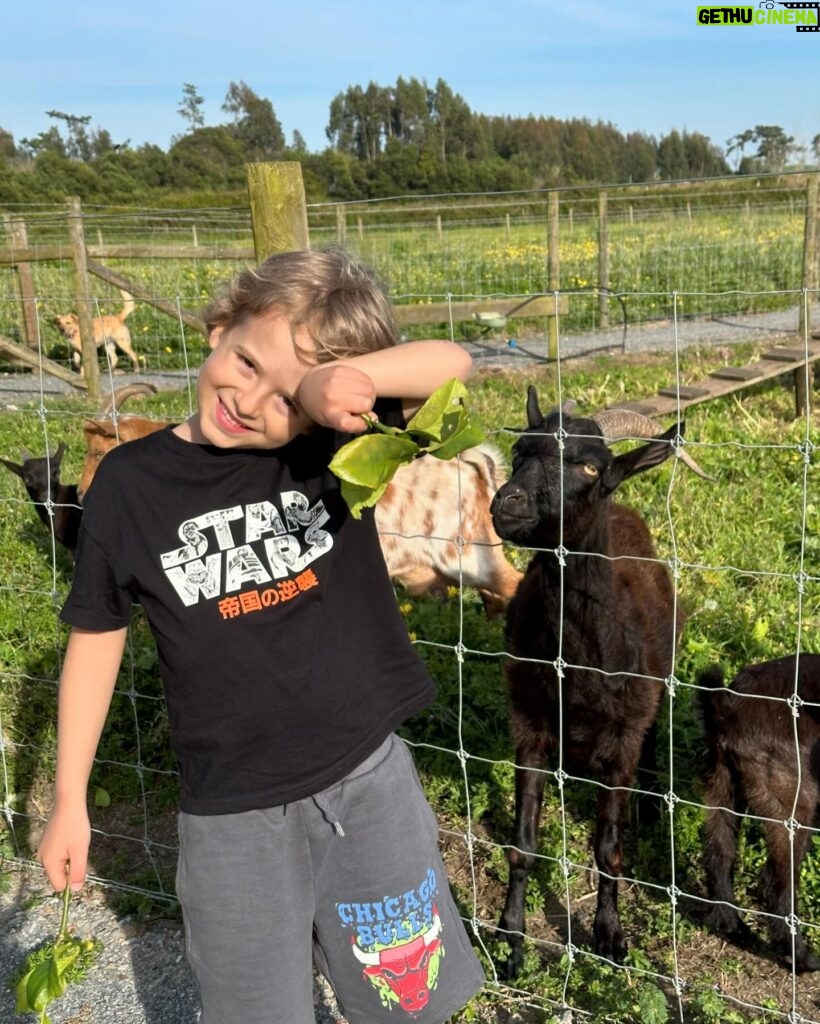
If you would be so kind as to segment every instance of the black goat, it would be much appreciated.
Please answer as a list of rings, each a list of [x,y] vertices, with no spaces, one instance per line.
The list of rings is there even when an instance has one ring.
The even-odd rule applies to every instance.
[[[526,881],[534,863],[546,765],[600,780],[594,851],[599,873],[598,905],[593,929],[596,953],[620,963],[627,948],[617,909],[617,886],[622,864],[621,833],[627,814],[629,792],[647,733],[653,728],[665,679],[671,674],[675,641],[683,625],[669,573],[658,559],[648,528],[636,511],[613,503],[609,497],[624,480],[663,462],[671,452],[670,441],[684,425],[672,427],[652,442],[616,456],[608,449],[601,425],[606,413],[589,420],[553,411],[545,418],[540,411],[536,390],[530,386],[527,404],[528,428],[513,447],[513,476],[497,493],[491,507],[495,529],[503,539],[537,549],[507,613],[506,648],[512,656],[506,667],[516,765],[515,821],[506,904],[499,925],[512,947],[507,973],[514,977],[522,963]],[[629,436],[624,417],[620,411],[621,436]]]
[[[56,451],[48,456],[34,457],[24,450],[22,454],[22,465],[0,457],[0,462],[22,479],[39,517],[50,533],[53,529],[55,539],[64,546],[73,559],[75,554],[82,512],[78,499],[77,486],[62,484],[60,480],[60,466],[65,450],[65,443],[60,443]]]
[[[713,688],[699,691],[709,755],[704,804],[708,807],[703,858],[707,895],[716,902],[707,915],[707,924],[717,931],[743,941],[749,937],[749,928],[742,922],[735,907],[733,879],[739,832],[745,812],[761,817],[769,854],[761,875],[763,901],[771,915],[768,929],[774,946],[793,961],[796,972],[819,970],[820,960],[809,949],[795,921],[790,925],[793,898],[798,888],[800,866],[818,821],[820,789],[820,655],[806,653],[749,666],[740,671],[729,687],[723,687],[723,671],[716,666],[700,674],[699,685]],[[793,827],[793,860],[789,825]],[[798,700],[786,703],[797,694]]]

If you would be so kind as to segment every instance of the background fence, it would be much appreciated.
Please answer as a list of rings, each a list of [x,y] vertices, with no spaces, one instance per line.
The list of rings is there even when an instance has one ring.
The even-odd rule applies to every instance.
[[[355,251],[388,282],[398,307],[477,298],[523,300],[536,294],[560,292],[572,297],[560,327],[565,337],[601,330],[640,330],[669,317],[675,291],[678,317],[734,315],[792,308],[799,314],[798,293],[818,286],[817,174],[797,174],[688,184],[556,190],[497,196],[445,197],[306,207],[306,215],[313,246],[339,240]],[[119,309],[116,275],[134,284],[140,298],[175,300],[193,317],[221,282],[254,257],[252,222],[248,209],[168,211],[83,208],[71,203],[67,208],[14,210],[4,214],[6,246],[0,249],[0,264],[16,271],[0,275],[0,335],[66,360],[67,346],[52,318],[58,313]],[[132,323],[146,365],[156,371],[179,364],[178,310],[145,305]],[[446,320],[407,328],[408,335],[447,333],[454,327]],[[522,309],[520,329],[542,331],[550,325]],[[458,337],[476,337],[484,328],[465,320],[454,325]],[[91,261],[90,287],[77,283],[77,263]],[[40,337],[34,337],[34,296],[39,303]],[[106,280],[94,276],[101,267],[110,273]]]
[[[768,956],[765,938],[748,954],[727,946],[702,928],[700,730],[693,708],[697,668],[719,659],[730,673],[749,661],[820,648],[820,513],[816,485],[817,419],[808,408],[796,421],[789,377],[687,411],[686,439],[716,484],[690,479],[675,465],[633,484],[626,497],[648,515],[664,559],[672,560],[689,621],[662,713],[659,745],[666,811],[657,827],[635,825],[624,887],[624,917],[633,950],[624,969],[607,966],[588,950],[595,874],[588,838],[597,785],[584,778],[549,784],[536,872],[528,895],[528,929],[536,944],[516,985],[502,984],[492,965],[511,833],[512,767],[500,666],[505,652],[501,624],[486,619],[474,593],[461,589],[447,603],[398,595],[409,629],[441,687],[437,705],[405,730],[438,815],[447,865],[463,909],[487,958],[488,986],[473,1011],[485,1020],[512,1009],[529,1020],[571,1013],[579,1020],[818,1020],[820,986]],[[652,393],[661,382],[679,390],[725,364],[754,359],[762,346],[784,339],[809,353],[816,289],[813,214],[805,177],[669,190],[558,193],[558,253],[548,196],[461,198],[308,210],[312,243],[341,238],[381,271],[399,304],[524,298],[534,293],[567,293],[566,314],[512,320],[490,331],[472,317],[418,327],[501,357],[502,368],[478,377],[470,388],[492,440],[506,453],[523,418],[525,382],[537,380],[543,406],[573,396],[587,409]],[[0,533],[5,565],[0,587],[0,798],[6,827],[0,838],[5,856],[27,864],[48,809],[54,754],[54,704],[65,634],[56,614],[71,582],[71,561],[36,517],[19,479],[4,470],[0,480]],[[140,374],[113,375],[102,365],[103,390],[146,376],[174,390],[134,404],[134,411],[169,420],[187,414],[191,381],[205,351],[199,330],[185,320],[239,264],[254,259],[250,220],[242,211],[132,212],[83,210],[87,257],[138,284],[143,292],[128,323],[145,365]],[[92,780],[94,874],[110,883],[131,910],[173,900],[175,779],[153,643],[138,615]],[[8,218],[25,222],[26,242],[0,258],[0,334],[68,369],[70,358],[50,319],[75,305],[73,261],[66,235],[66,211],[29,211]],[[64,382],[9,361],[0,380],[2,456],[17,461],[20,447],[40,456],[67,442],[62,480],[76,481],[83,453],[82,423],[99,405]],[[767,918],[754,893],[754,878],[766,855],[758,832],[749,832],[739,873],[738,902],[762,935]],[[798,912],[810,943],[820,928],[820,887],[811,854],[805,866]],[[121,306],[115,287],[92,274],[94,311]],[[26,326],[18,269],[31,268],[33,317]],[[614,344],[615,354],[579,363],[567,356]],[[711,344],[726,319],[738,324],[730,343]],[[601,244],[609,260],[609,292],[600,280]],[[556,327],[557,356],[548,358],[550,318]],[[169,304],[176,318],[157,308],[157,298]],[[773,327],[766,315],[786,317]]]

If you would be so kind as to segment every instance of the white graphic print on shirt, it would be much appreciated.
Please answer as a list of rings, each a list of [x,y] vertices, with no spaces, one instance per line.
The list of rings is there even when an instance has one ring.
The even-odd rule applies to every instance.
[[[280,493],[281,510],[269,500],[210,511],[184,521],[178,531],[182,546],[161,554],[161,563],[166,576],[185,606],[197,604],[200,598],[211,599],[238,593],[248,584],[259,586],[279,580],[303,574],[301,589],[317,584],[313,573],[304,574],[307,567],[333,547],[333,536],[322,528],[330,518],[321,499],[311,507],[308,498],[299,491],[291,490]],[[293,589],[281,586],[261,592],[251,589],[249,602],[259,599],[259,607],[272,605],[293,595]],[[220,610],[226,619],[249,609],[229,600]]]

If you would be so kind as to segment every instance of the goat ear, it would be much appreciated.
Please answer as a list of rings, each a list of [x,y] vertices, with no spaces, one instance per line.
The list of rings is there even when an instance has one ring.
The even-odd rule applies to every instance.
[[[59,464],[62,460],[65,453],[66,447],[64,442],[60,442],[54,454],[50,457],[52,462]]]
[[[683,435],[685,423],[681,421],[648,443],[616,456],[603,477],[610,494],[625,480],[637,474],[660,464],[668,458],[672,451],[672,446],[668,443],[678,435]]]
[[[529,385],[527,396],[527,416],[529,428],[534,429],[542,426],[544,418],[540,410],[537,392],[533,385]]]
[[[0,463],[1,463],[18,476],[23,477],[24,467],[14,463],[4,458],[0,458]]]
[[[86,423],[83,429],[87,438],[93,435],[99,435],[105,437],[115,437],[116,435],[111,429],[110,424],[107,425],[103,422],[98,421],[91,418],[86,418]]]

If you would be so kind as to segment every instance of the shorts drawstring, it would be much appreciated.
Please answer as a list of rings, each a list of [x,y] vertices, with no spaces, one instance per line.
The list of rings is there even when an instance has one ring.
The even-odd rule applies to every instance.
[[[325,799],[320,795],[314,795],[311,799],[315,805],[320,811],[326,820],[333,828],[338,836],[342,837],[346,836],[344,830],[339,820],[329,807]]]

